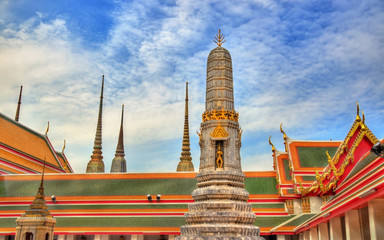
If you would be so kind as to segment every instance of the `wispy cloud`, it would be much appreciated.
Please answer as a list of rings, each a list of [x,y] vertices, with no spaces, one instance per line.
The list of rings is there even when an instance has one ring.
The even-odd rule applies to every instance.
[[[212,40],[218,28],[222,28],[227,39],[225,47],[232,53],[236,109],[240,112],[240,123],[245,131],[243,143],[243,168],[247,170],[270,169],[272,165],[267,139],[270,134],[278,147],[282,144],[278,126],[282,121],[291,138],[322,139],[343,139],[354,118],[354,103],[357,99],[366,113],[369,126],[380,139],[384,134],[380,122],[383,117],[384,105],[381,98],[384,87],[384,54],[384,7],[381,1],[347,2],[325,1],[321,4],[304,1],[264,1],[172,1],[161,3],[154,1],[116,2],[105,11],[96,12],[108,23],[102,25],[90,11],[88,25],[81,26],[82,19],[64,8],[57,16],[49,15],[41,8],[35,10],[37,14],[19,22],[6,22],[19,17],[17,15],[2,17],[0,39],[0,94],[2,112],[10,116],[14,114],[19,84],[25,85],[21,122],[43,133],[47,120],[51,121],[50,137],[57,149],[61,148],[63,138],[67,140],[67,156],[77,172],[83,172],[91,154],[97,117],[101,75],[105,74],[103,141],[104,158],[107,172],[116,146],[121,103],[126,105],[125,128],[126,155],[129,171],[174,171],[179,160],[183,124],[185,80],[190,82],[190,126],[194,165],[198,169],[199,151],[195,131],[199,126],[204,108],[206,59],[210,50],[214,47]],[[15,3],[1,2],[0,12],[5,12]],[[97,39],[91,41],[93,30]]]

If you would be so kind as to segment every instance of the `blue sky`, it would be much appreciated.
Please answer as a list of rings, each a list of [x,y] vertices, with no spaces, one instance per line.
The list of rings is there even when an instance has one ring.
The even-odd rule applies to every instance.
[[[272,141],[278,149],[284,150],[282,135],[279,130],[280,122],[289,138],[308,140],[343,140],[356,116],[356,100],[365,113],[367,125],[379,139],[383,139],[384,100],[384,1],[280,1],[266,0],[244,1],[90,1],[52,1],[0,0],[0,111],[9,116],[14,117],[20,84],[24,86],[20,122],[44,134],[48,120],[50,124],[49,138],[56,149],[61,150],[64,138],[67,143],[65,153],[76,172],[84,172],[91,155],[97,120],[101,75],[105,75],[103,130],[103,154],[107,173],[113,158],[118,136],[121,104],[125,104],[125,148],[128,172],[174,172],[180,157],[183,126],[185,82],[189,82],[191,150],[195,169],[198,169],[200,152],[196,132],[199,128],[205,100],[206,59],[209,53],[215,46],[212,40],[220,27],[226,38],[225,46],[232,55],[233,65],[235,108],[240,114],[240,124],[244,131],[241,155],[244,170],[252,171],[272,169],[272,160],[268,137],[272,134]]]

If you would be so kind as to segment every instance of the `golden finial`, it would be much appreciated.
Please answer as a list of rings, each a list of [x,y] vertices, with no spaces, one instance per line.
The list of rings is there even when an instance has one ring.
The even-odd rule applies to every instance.
[[[280,130],[282,134],[283,132],[283,136],[284,140],[285,140],[287,136],[285,132],[283,131],[282,127],[283,123],[280,124]]]
[[[217,35],[216,33],[215,40],[213,40],[219,47],[224,43],[227,41],[225,40],[224,39],[223,33],[222,35],[220,28],[219,30],[219,32]]]
[[[365,115],[363,111],[362,112],[362,118],[363,116],[362,122],[365,123]]]
[[[272,150],[274,153],[275,149],[275,148],[271,141],[271,135],[268,140],[270,145],[272,146]]]
[[[329,154],[329,153],[327,149],[326,153],[328,161],[329,163],[332,159],[332,158]]]
[[[48,120],[47,128],[45,132],[45,135],[46,137],[49,130],[49,122]]]
[[[64,152],[66,146],[66,142],[64,138],[64,142],[63,147],[61,153],[65,153]]]
[[[359,110],[359,104],[356,100],[357,109],[357,113],[356,120],[358,121],[362,120],[360,119]]]

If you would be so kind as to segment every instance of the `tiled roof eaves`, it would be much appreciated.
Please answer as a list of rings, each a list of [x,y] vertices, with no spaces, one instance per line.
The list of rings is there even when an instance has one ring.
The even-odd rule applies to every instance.
[[[43,168],[44,164],[44,161],[36,157],[24,152],[14,148],[13,147],[6,144],[0,142],[0,148],[13,154],[15,154],[23,158],[34,162],[42,166]],[[63,170],[52,164],[48,162],[45,162],[46,167],[58,172],[59,173],[65,172]],[[33,172],[39,173],[41,171],[37,171],[33,170]],[[56,160],[57,162],[57,159]]]
[[[2,118],[10,123],[15,125],[23,129],[44,140],[48,146],[51,152],[58,164],[58,166],[60,166],[62,167],[60,162],[54,150],[52,145],[51,145],[49,140],[47,136],[39,133],[31,129],[20,123],[15,121],[12,119],[1,113],[0,114],[0,118]]]
[[[24,125],[19,122],[17,122],[5,115],[1,113],[0,114],[0,118],[2,118],[7,121],[27,131],[30,133],[31,133],[41,138],[41,139],[45,139],[45,135],[39,133],[31,129]]]

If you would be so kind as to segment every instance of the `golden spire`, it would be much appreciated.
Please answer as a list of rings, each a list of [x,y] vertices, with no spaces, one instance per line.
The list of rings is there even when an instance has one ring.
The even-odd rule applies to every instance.
[[[271,135],[268,140],[270,145],[272,146],[272,150],[274,153],[275,149],[275,148],[271,141]]]
[[[21,103],[22,91],[23,86],[20,86],[20,91],[19,95],[17,108],[15,117],[15,121],[17,122],[19,121],[20,107]]]
[[[226,42],[226,40],[224,40],[224,38],[223,34],[222,34],[220,29],[219,28],[219,32],[217,35],[216,33],[215,40],[213,40],[220,48],[222,44]]]
[[[194,168],[190,151],[190,144],[189,131],[188,110],[188,82],[186,82],[185,108],[184,129],[182,146],[182,150],[181,154],[180,161],[177,167],[177,172],[184,171],[194,171]]]
[[[94,143],[93,151],[91,156],[91,160],[88,163],[86,173],[95,173],[104,172],[104,164],[102,160],[103,159],[102,152],[102,113],[103,99],[104,79],[104,74],[102,77],[102,82],[100,98],[99,111],[98,117],[97,128]]]
[[[123,123],[124,109],[124,105],[122,105],[121,122],[119,134],[118,142],[114,159],[112,161],[111,169],[111,173],[114,172],[126,172],[126,161],[124,157],[125,156],[124,149],[124,144],[123,140],[124,136],[123,131]]]

